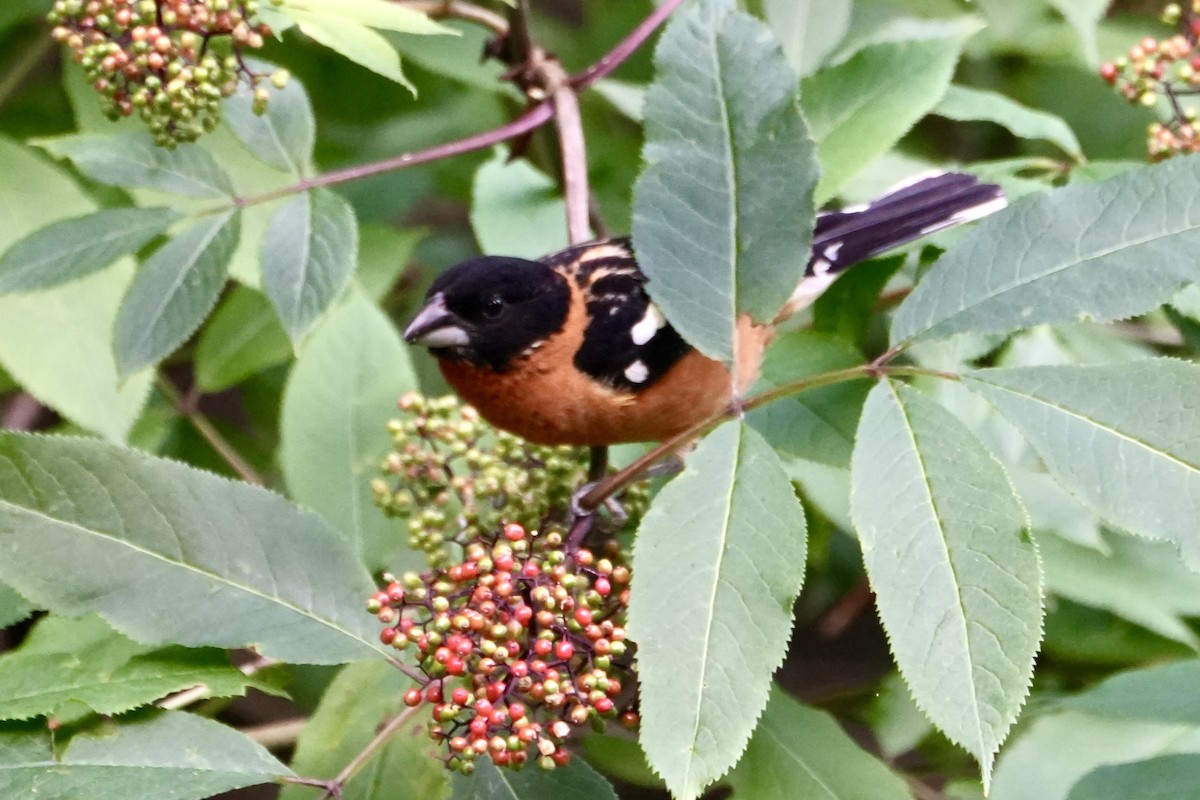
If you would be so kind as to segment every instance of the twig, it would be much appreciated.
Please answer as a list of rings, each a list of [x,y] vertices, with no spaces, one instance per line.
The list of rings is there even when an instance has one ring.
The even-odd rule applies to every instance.
[[[549,121],[554,115],[553,99],[548,98],[528,110],[520,117],[502,126],[457,140],[370,163],[328,172],[260,195],[233,198],[234,205],[240,208],[260,204],[320,187],[332,186],[479,150],[529,133]],[[655,10],[624,39],[593,65],[568,79],[569,85],[580,91],[609,74],[632,55],[684,0],[668,0]],[[214,213],[225,210],[223,206],[208,211]]]
[[[157,374],[155,381],[156,386],[178,413],[185,417],[205,440],[240,478],[245,482],[261,486],[266,485],[263,478],[237,451],[223,436],[206,416],[191,404],[184,401],[176,387],[163,374]]]
[[[14,395],[0,417],[0,428],[9,430],[24,431],[34,430],[41,419],[46,409],[34,396],[25,392],[21,392]]]
[[[469,21],[489,29],[499,36],[508,34],[508,22],[501,16],[487,9],[474,4],[460,0],[398,0],[396,4],[437,19],[454,18]]]
[[[388,721],[376,734],[372,740],[338,774],[333,780],[328,783],[322,796],[322,800],[340,796],[341,790],[345,783],[365,765],[387,742],[397,731],[410,721],[418,713],[425,708],[424,704],[407,708]]]
[[[873,362],[846,369],[810,376],[776,387],[742,401],[734,403],[731,407],[715,414],[667,440],[641,456],[629,465],[598,484],[580,499],[578,505],[585,510],[594,510],[609,497],[637,478],[649,468],[694,439],[706,433],[728,419],[738,417],[746,412],[788,396],[821,387],[846,381],[891,375],[896,376],[927,376],[958,380],[957,374],[909,366],[890,366],[887,362],[899,352],[889,351]]]
[[[308,721],[308,718],[293,718],[240,729],[242,733],[265,748],[272,749],[287,747],[294,744]]]
[[[54,41],[47,35],[43,34],[38,36],[30,45],[20,52],[11,64],[5,65],[2,79],[0,79],[0,105],[4,104],[37,66],[41,60],[54,46]]]
[[[566,72],[557,61],[550,59],[543,67],[555,112],[555,120],[561,152],[568,235],[569,242],[573,245],[588,241],[591,237],[589,218],[590,205],[586,150],[579,104],[575,89],[570,84]]]

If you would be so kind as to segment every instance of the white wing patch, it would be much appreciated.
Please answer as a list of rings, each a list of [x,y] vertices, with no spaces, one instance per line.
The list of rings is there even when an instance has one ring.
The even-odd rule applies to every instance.
[[[644,345],[652,339],[659,329],[666,325],[665,319],[655,304],[649,303],[643,316],[629,331],[634,344],[638,346]],[[634,379],[630,377],[630,381],[641,382]],[[642,362],[634,362],[639,365]]]
[[[636,360],[624,370],[624,375],[627,380],[632,383],[642,383],[649,377],[649,371],[645,363],[640,360]]]

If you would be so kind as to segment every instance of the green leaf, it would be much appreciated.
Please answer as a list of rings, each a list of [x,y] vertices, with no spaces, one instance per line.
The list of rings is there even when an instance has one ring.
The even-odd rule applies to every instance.
[[[397,396],[418,386],[405,348],[390,321],[359,293],[354,293],[314,332],[293,369],[284,392],[281,425],[280,462],[292,498],[323,515],[372,569],[399,568],[392,562],[403,545],[403,524],[387,517],[374,505],[370,482],[391,445],[386,422],[394,415]]]
[[[224,697],[244,694],[247,686],[257,684],[231,665],[224,650],[173,648],[153,652],[117,633],[95,615],[72,620],[52,616],[39,622],[19,649],[0,658],[0,682],[7,688],[0,700],[0,719],[26,719],[36,716],[52,716],[67,703],[83,703],[98,714],[118,714],[188,688],[202,685],[207,688],[202,697]]]
[[[898,665],[918,705],[949,738],[969,751],[981,764],[985,789],[991,776],[993,760],[1028,693],[1042,628],[1041,576],[1035,547],[1027,535],[1025,515],[1000,464],[967,428],[945,409],[913,389],[883,381],[872,390],[863,412],[852,464],[851,510],[879,611]]]
[[[1100,22],[1107,13],[1111,0],[1046,0],[1046,2],[1060,12],[1075,31],[1079,38],[1085,58],[1089,64],[1093,65],[1098,61],[1097,30]]]
[[[1190,570],[1180,561],[1177,549],[1169,543],[1146,540],[1124,535],[1108,534],[1101,540],[1108,552],[1102,552],[1076,544],[1056,535],[1039,536],[1039,551],[1045,567],[1047,589],[1054,594],[1097,608],[1106,609],[1123,618],[1195,649],[1200,649],[1200,641],[1183,618],[1200,616],[1200,576]]]
[[[862,346],[868,335],[880,294],[890,280],[906,261],[902,255],[868,261],[858,265],[841,276],[817,298],[813,305],[813,330],[835,335],[858,347]]]
[[[432,20],[421,12],[383,0],[283,0],[279,7],[283,12],[299,19],[299,14],[318,14],[338,17],[358,25],[402,33],[431,35],[442,34],[456,35],[458,31]]]
[[[248,85],[240,83],[237,93],[223,103],[223,118],[233,133],[252,155],[271,166],[290,172],[294,177],[301,177],[310,171],[315,140],[315,121],[308,95],[297,79],[291,78],[283,89],[272,89],[265,113],[257,114],[252,110],[253,91]],[[268,70],[274,68],[269,65],[261,65]]]
[[[483,164],[475,174],[470,218],[472,227],[482,252],[535,259],[563,248],[569,244],[565,224],[565,202],[555,182],[523,159],[509,162],[507,148],[497,148],[494,158]]]
[[[928,22],[910,32],[913,38],[869,45],[844,62],[802,80],[800,101],[817,143],[822,176],[815,193],[820,204],[837,195],[839,189],[876,157],[885,153],[922,117],[936,105],[946,91],[966,40],[981,27],[974,20]]]
[[[858,419],[870,386],[865,381],[848,381],[787,396],[754,410],[746,418],[778,451],[830,466],[845,468],[849,465]],[[791,331],[780,335],[768,350],[762,369],[762,378],[755,388],[755,393],[811,376],[860,365],[866,360],[857,350],[839,339],[810,331]]]
[[[278,780],[293,773],[255,742],[228,726],[184,712],[164,712],[135,721],[121,722],[114,732],[73,736],[64,753],[56,752],[51,734],[0,732],[0,795],[8,797],[79,798],[170,798],[174,800],[197,800],[242,787]]]
[[[385,37],[368,27],[349,20],[336,13],[300,11],[294,8],[288,13],[296,20],[301,31],[314,40],[366,68],[405,87],[415,94],[415,88],[403,74],[398,53]]]
[[[764,17],[781,43],[785,54],[798,75],[803,77],[814,73],[837,48],[842,39],[850,29],[853,5],[852,0],[760,0]]]
[[[34,611],[33,606],[11,588],[4,584],[0,583],[0,628],[8,627],[27,618]]]
[[[1103,766],[1092,771],[1075,785],[1068,796],[1068,800],[1167,800],[1171,798],[1183,799],[1193,796],[1200,783],[1200,754],[1175,754],[1136,762]]]
[[[1059,701],[1059,705],[1065,709],[1113,719],[1152,722],[1174,723],[1200,727],[1200,697],[1193,691],[1200,681],[1200,660],[1186,660],[1118,673],[1080,694]]]
[[[0,256],[0,293],[36,291],[57,286],[101,270],[122,255],[134,253],[164,231],[182,215],[170,208],[122,208],[104,210],[50,224],[19,241]]]
[[[110,440],[123,441],[143,408],[152,378],[147,372],[119,381],[111,344],[112,330],[120,301],[132,274],[132,263],[125,258],[111,268],[51,290],[33,294],[0,297],[0,364],[29,392],[73,422]],[[61,168],[56,167],[30,149],[0,138],[0,158],[5,176],[0,185],[0,248],[6,248],[19,238],[58,220],[83,215],[97,210]]]
[[[770,701],[744,755],[728,778],[735,799],[743,800],[912,800],[904,781],[880,761],[864,752],[829,714],[804,706],[776,687],[772,690]]]
[[[641,266],[650,279],[652,296],[685,339],[710,357],[732,363],[737,314],[747,312],[760,321],[768,321],[786,301],[806,270],[814,208],[810,194],[817,177],[813,147],[795,99],[796,79],[779,46],[762,23],[734,9],[731,0],[705,0],[673,17],[655,51],[657,78],[647,93],[645,167],[634,188],[633,239]]]
[[[370,299],[377,303],[382,302],[403,274],[419,245],[430,233],[424,229],[398,229],[388,225],[368,224],[360,227],[359,262],[356,278],[359,285]]]
[[[1101,366],[1054,366],[983,370],[963,376],[964,385],[987,399],[1027,438],[1056,480],[1112,524],[1136,533],[1173,542],[1193,569],[1200,567],[1200,534],[1195,523],[1200,516],[1200,409],[1191,402],[1200,390],[1200,366],[1164,358]]]
[[[298,343],[345,288],[354,272],[358,257],[358,227],[353,209],[339,195],[324,189],[317,189],[297,196],[287,201],[272,218],[265,233],[262,248],[263,287],[293,342]]]
[[[1082,158],[1081,147],[1073,131],[1061,118],[1047,112],[1025,106],[998,92],[952,84],[931,113],[957,121],[988,121],[1001,125],[1018,137],[1029,139],[1039,139],[1051,142],[1078,160]]]
[[[407,710],[402,700],[404,692],[415,684],[383,659],[349,665],[341,670],[323,694],[319,705],[300,735],[291,768],[306,776],[332,779],[369,744],[382,720]],[[355,774],[345,785],[341,800],[378,800],[385,797],[406,797],[423,800],[437,800],[448,795],[449,773],[433,755],[439,746],[429,736],[422,719],[414,719],[410,725],[402,727],[375,756],[369,767]],[[279,800],[316,800],[312,787],[285,785]]]
[[[218,392],[237,384],[262,370],[288,360],[292,354],[291,344],[269,301],[262,293],[238,285],[227,295],[203,329],[195,352],[195,374],[198,385],[206,393]]]
[[[315,515],[299,511],[277,495],[161,459],[92,440],[7,434],[0,436],[0,578],[41,607],[72,616],[94,611],[134,640],[156,644],[257,648],[264,656],[297,663],[336,663],[370,657],[381,651],[370,616],[362,611],[362,600],[372,592],[372,581],[338,537]]]
[[[617,800],[617,796],[606,780],[580,759],[574,759],[566,766],[548,772],[531,768],[519,771],[496,768],[488,758],[478,759],[475,773],[468,778],[456,774],[453,779],[451,800]]]
[[[215,304],[226,281],[228,264],[240,236],[239,212],[230,211],[206,219],[181,232],[150,256],[137,274],[122,303],[116,324],[114,348],[119,372],[125,375],[158,362],[176,349],[198,328]]]
[[[804,513],[777,456],[760,434],[742,424],[728,423],[706,436],[688,459],[684,472],[664,487],[642,521],[635,544],[629,632],[638,645],[642,745],[650,763],[677,798],[693,799],[737,762],[768,699],[771,676],[784,657],[792,625],[791,607],[803,581],[806,550]]]
[[[149,133],[124,133],[109,135],[80,134],[40,140],[33,142],[57,158],[68,159],[86,176],[101,183],[123,187],[150,188],[173,194],[204,198],[229,197],[233,192],[230,178],[205,149],[196,144],[181,144],[172,151],[156,146]]]
[[[1147,311],[1169,300],[1182,286],[1200,277],[1192,252],[1200,246],[1200,205],[1193,203],[1189,186],[1200,179],[1200,157],[1186,157],[1128,172],[1101,183],[1073,185],[1024,199],[1012,207],[984,219],[931,268],[894,315],[891,333],[892,343],[902,346],[918,338],[945,337],[961,332],[1006,333],[1040,324],[1074,322],[1084,318],[1102,323]]]

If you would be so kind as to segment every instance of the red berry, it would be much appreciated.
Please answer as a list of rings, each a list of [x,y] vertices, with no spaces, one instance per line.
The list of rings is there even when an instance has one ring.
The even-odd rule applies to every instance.
[[[574,617],[576,622],[577,622],[582,626],[586,626],[592,624],[593,614],[590,608],[581,606],[575,610]]]
[[[441,681],[431,683],[426,687],[425,694],[426,699],[431,703],[443,703],[443,694]]]
[[[514,703],[509,706],[508,711],[510,717],[514,720],[519,720],[525,717],[526,713],[526,709],[524,705],[519,703]]]
[[[456,655],[452,655],[445,664],[446,670],[448,674],[456,676],[462,675],[465,671],[465,663],[463,659]]]
[[[607,577],[601,576],[595,580],[594,587],[595,591],[602,596],[606,596],[610,594],[611,590],[611,583]]]
[[[545,656],[550,654],[553,649],[553,645],[548,639],[538,639],[534,644],[533,649],[534,653],[540,656]]]
[[[574,645],[569,641],[564,640],[558,642],[554,648],[554,652],[557,658],[561,660],[568,660],[574,655]]]
[[[465,706],[470,698],[470,693],[463,687],[456,687],[451,694],[451,699],[454,704],[461,706]]]
[[[593,703],[593,707],[599,712],[603,714],[612,710],[614,704],[610,698],[604,697]]]
[[[399,632],[394,627],[388,627],[381,630],[380,637],[381,642],[386,645],[390,645],[395,639]]]
[[[415,688],[407,691],[404,696],[404,701],[407,706],[414,707],[418,705],[422,702],[422,694],[420,690]]]
[[[1100,75],[1103,80],[1110,84],[1114,84],[1116,81],[1118,73],[1116,66],[1111,62],[1105,62],[1100,69]],[[606,594],[606,592],[602,592],[602,594]]]
[[[502,681],[498,681],[488,684],[485,691],[487,699],[493,702],[495,702],[503,696],[507,685]]]
[[[504,535],[507,540],[514,542],[522,540],[525,536],[525,529],[520,525],[516,523],[510,523],[504,526]]]

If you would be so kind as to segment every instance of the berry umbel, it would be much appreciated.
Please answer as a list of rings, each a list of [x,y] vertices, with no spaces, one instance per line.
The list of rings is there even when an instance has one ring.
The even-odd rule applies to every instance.
[[[281,70],[268,75],[254,72],[243,59],[246,51],[260,48],[271,29],[257,19],[258,0],[55,0],[48,17],[55,40],[66,45],[101,99],[102,110],[111,120],[137,115],[154,135],[155,144],[168,148],[195,140],[220,124],[222,100],[235,94],[240,81],[250,87],[255,112],[264,113],[270,95],[265,80],[282,89],[289,76]]]

